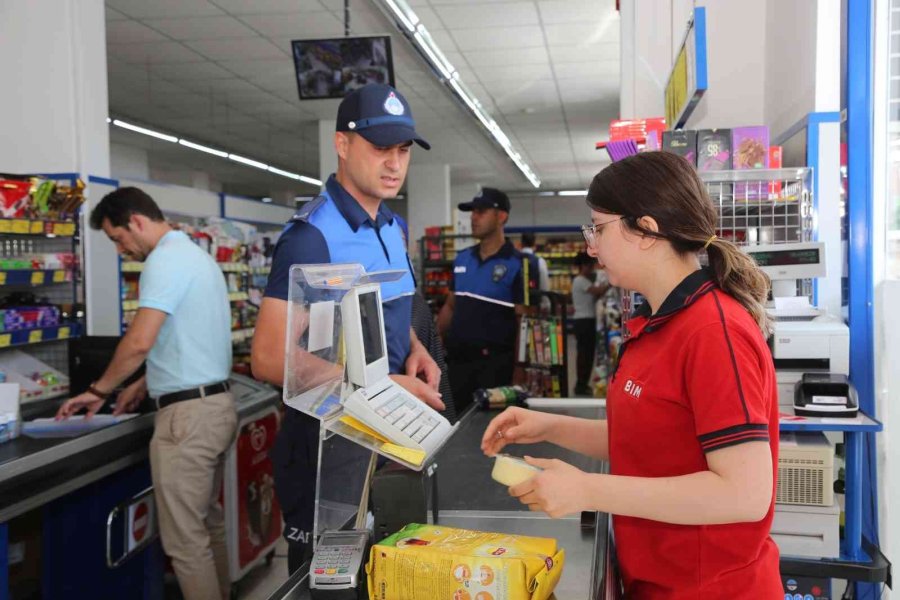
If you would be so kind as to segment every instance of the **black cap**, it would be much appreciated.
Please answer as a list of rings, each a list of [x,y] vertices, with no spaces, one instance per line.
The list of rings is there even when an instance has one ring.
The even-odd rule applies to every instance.
[[[415,132],[415,124],[409,104],[403,96],[393,87],[383,84],[367,84],[348,93],[339,106],[337,115],[336,132],[355,132],[376,146],[386,147],[413,141],[428,151],[431,146]]]
[[[458,207],[460,211],[471,211],[475,209],[484,209],[495,208],[506,212],[510,212],[510,202],[508,196],[503,192],[495,188],[485,187],[469,202],[459,204]]]

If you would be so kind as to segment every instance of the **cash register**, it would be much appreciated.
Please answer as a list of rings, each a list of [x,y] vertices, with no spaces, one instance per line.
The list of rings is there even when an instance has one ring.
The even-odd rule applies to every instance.
[[[353,417],[395,444],[424,451],[427,456],[431,456],[454,430],[447,419],[390,378],[382,308],[380,286],[376,282],[354,286],[346,293],[341,302],[341,306],[346,352],[347,378],[354,390],[341,401],[344,413]]]
[[[743,248],[772,280],[774,330],[770,343],[776,371],[780,406],[790,407],[794,405],[796,388],[806,373],[849,375],[849,329],[840,317],[828,314],[810,305],[807,298],[797,295],[797,280],[826,277],[825,246],[823,242],[805,242],[748,246]]]

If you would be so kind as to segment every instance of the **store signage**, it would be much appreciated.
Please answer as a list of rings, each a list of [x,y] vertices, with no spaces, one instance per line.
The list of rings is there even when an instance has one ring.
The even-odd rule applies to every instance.
[[[139,500],[129,505],[128,510],[127,539],[128,543],[126,548],[129,554],[145,543],[148,539],[152,538],[155,532],[154,504],[152,495],[148,495],[143,497]]]
[[[664,97],[666,116],[666,123],[670,129],[679,129],[684,127],[708,87],[706,28],[706,7],[697,7],[689,24],[684,40],[677,53],[674,65],[665,87]]]

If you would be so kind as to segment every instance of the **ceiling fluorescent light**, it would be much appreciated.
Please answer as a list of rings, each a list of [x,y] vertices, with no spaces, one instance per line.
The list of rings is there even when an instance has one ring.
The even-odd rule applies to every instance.
[[[308,177],[284,170],[272,166],[268,166],[268,171],[274,174],[311,184],[321,186],[322,182],[319,180]]]
[[[477,112],[477,107],[474,102],[474,101],[462,87],[458,79],[458,73],[454,73],[454,77],[450,79],[450,84],[460,97],[473,113]]]
[[[268,170],[269,166],[267,164],[244,157],[239,155],[233,154],[229,154],[228,157],[230,160],[258,168],[264,170]]]
[[[178,141],[177,137],[165,134],[141,127],[117,119],[112,121],[113,125],[162,140],[174,143]]]
[[[298,174],[290,172],[271,166],[269,166],[267,170],[272,173],[296,180],[300,180],[301,176]]]
[[[414,34],[415,39],[424,52],[425,52],[433,66],[447,79],[451,79],[453,73],[448,68],[448,67],[437,55],[429,42],[424,39],[423,32],[427,35],[427,33],[421,25]]]
[[[301,181],[314,185],[318,186],[322,186],[323,182],[320,180],[301,175],[299,178],[300,180]]]
[[[177,142],[181,145],[203,152],[217,156],[217,157],[226,158],[228,157],[228,153],[223,151],[218,150],[194,143],[182,138]]]
[[[587,190],[562,190],[557,193],[561,196],[587,196]]]
[[[406,4],[403,0],[385,0],[386,3],[400,22],[407,28],[409,32],[414,32],[419,20],[415,14]],[[402,7],[398,4],[403,3]]]
[[[424,25],[420,23],[417,27],[417,32],[421,33],[422,42],[426,44],[437,59],[439,63],[448,74],[447,76],[449,79],[454,71],[455,71],[452,65],[440,49]]]
[[[549,191],[541,191],[543,192],[538,192],[537,196],[555,196],[557,192]]]

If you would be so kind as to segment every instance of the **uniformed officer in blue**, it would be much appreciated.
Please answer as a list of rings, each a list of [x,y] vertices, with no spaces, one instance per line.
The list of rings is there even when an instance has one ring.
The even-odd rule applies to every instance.
[[[458,204],[461,211],[471,211],[472,235],[481,243],[460,252],[455,259],[451,292],[438,317],[438,325],[445,341],[452,394],[457,411],[461,411],[473,401],[473,390],[511,384],[513,375],[516,332],[516,306],[524,304],[526,295],[536,290],[539,270],[535,257],[518,251],[504,235],[504,227],[509,217],[510,203],[508,196],[498,189],[485,187],[471,202]],[[528,271],[527,283],[524,275],[526,262]]]
[[[427,150],[431,146],[415,132],[415,125],[407,99],[389,85],[371,84],[350,92],[339,105],[334,142],[338,157],[338,172],[330,176],[318,197],[299,210],[286,227],[276,244],[271,271],[260,310],[252,347],[252,370],[256,377],[281,386],[283,379],[289,276],[290,267],[295,264],[360,263],[368,272],[400,269],[408,272],[399,281],[381,284],[390,373],[395,380],[432,407],[444,409],[438,390],[440,370],[411,329],[412,304],[415,285],[400,222],[382,201],[396,196],[404,183],[413,142]],[[296,570],[311,550],[319,422],[287,406],[286,415],[272,452],[276,490],[285,520],[285,537],[289,543],[289,571]]]

